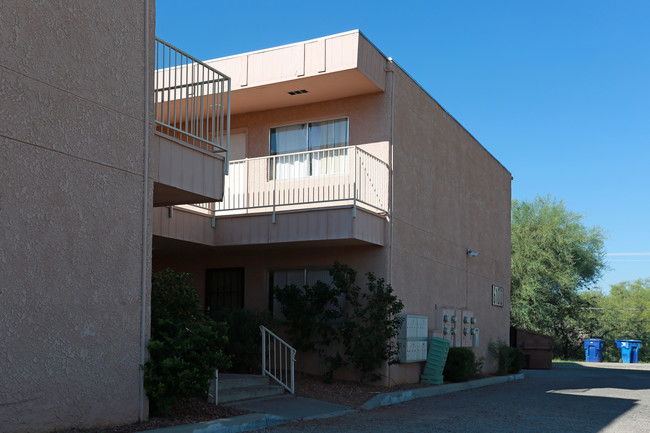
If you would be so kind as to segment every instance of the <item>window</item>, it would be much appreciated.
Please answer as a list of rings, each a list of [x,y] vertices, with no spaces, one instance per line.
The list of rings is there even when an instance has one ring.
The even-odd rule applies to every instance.
[[[244,268],[233,268],[229,269],[208,269],[206,272],[206,309],[208,313],[212,313],[222,309],[238,309],[244,307]]]
[[[348,146],[348,118],[329,120],[270,128],[270,156],[279,155],[271,166],[270,179],[290,179],[331,174],[339,174],[347,172],[348,168],[347,149],[326,150]],[[298,153],[300,152],[313,152],[311,153]]]
[[[294,284],[299,287],[307,285],[312,285],[319,281],[328,284],[332,284],[333,280],[328,269],[296,269],[290,270],[269,271],[269,295],[268,306],[269,310],[273,312],[273,317],[278,317],[281,313],[281,307],[279,303],[274,297],[274,291],[276,287],[283,287]]]

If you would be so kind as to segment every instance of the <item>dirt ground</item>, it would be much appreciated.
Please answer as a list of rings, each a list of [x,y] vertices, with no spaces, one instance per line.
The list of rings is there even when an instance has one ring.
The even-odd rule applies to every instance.
[[[198,399],[193,400],[177,405],[166,417],[152,417],[147,422],[108,427],[89,429],[79,429],[57,430],[56,433],[132,433],[184,424],[189,424],[245,414],[247,412],[221,405],[217,406]],[[357,408],[379,393],[410,389],[429,385],[417,384],[401,385],[390,387],[359,384],[354,382],[335,381],[331,383],[325,383],[317,377],[299,374],[296,377],[296,394],[303,397],[312,398]]]

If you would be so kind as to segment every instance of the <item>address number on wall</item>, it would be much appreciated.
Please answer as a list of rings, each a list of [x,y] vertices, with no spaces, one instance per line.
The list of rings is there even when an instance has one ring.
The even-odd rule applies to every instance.
[[[492,286],[493,294],[492,303],[494,306],[498,306],[503,307],[504,305],[504,290],[503,288],[499,286],[494,285]]]

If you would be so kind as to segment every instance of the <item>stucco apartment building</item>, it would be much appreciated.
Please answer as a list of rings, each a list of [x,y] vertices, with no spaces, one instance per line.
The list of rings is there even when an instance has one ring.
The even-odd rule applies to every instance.
[[[274,286],[327,279],[327,270],[336,259],[363,273],[372,271],[388,280],[404,303],[405,313],[429,317],[428,334],[444,336],[458,345],[478,344],[477,355],[485,355],[488,340],[508,337],[510,175],[490,154],[399,67],[384,56],[358,31],[202,63],[155,39],[154,1],[123,5],[75,0],[40,2],[4,1],[0,21],[0,142],[2,152],[0,180],[0,431],[15,433],[132,422],[149,416],[139,368],[147,356],[151,270],[169,267],[193,273],[207,309],[242,306],[277,310],[271,296]],[[481,340],[450,334],[451,324],[441,318],[470,311]],[[382,372],[393,382],[417,381],[422,363],[405,363]],[[188,74],[170,74],[163,71],[192,71]]]
[[[90,2],[83,0],[67,0],[40,2],[9,0],[0,5],[0,267],[0,432],[46,432],[63,428],[123,424],[148,418],[147,399],[142,385],[140,365],[146,360],[150,325],[151,242],[153,206],[222,199],[226,153],[220,143],[227,142],[227,128],[209,129],[210,139],[167,129],[158,109],[164,104],[160,92],[154,91],[154,68],[168,66],[171,58],[184,63],[178,67],[202,72],[219,90],[204,101],[221,109],[206,109],[212,123],[227,126],[227,78],[177,52],[156,39],[154,1]],[[195,93],[193,86],[174,84],[178,92]],[[188,98],[199,108],[200,100]],[[184,170],[190,172],[181,178],[177,175]]]
[[[370,271],[387,280],[405,305],[404,314],[428,317],[428,334],[450,339],[457,346],[475,346],[477,355],[486,357],[489,340],[507,340],[509,321],[510,239],[510,173],[396,63],[385,56],[357,30],[327,37],[205,62],[232,78],[230,156],[229,169],[224,184],[224,198],[221,203],[154,209],[153,250],[154,269],[172,268],[192,273],[207,309],[246,307],[279,311],[273,296],[274,287],[292,283],[300,285],[329,280],[328,270],[336,259],[363,274]],[[404,363],[381,370],[386,383],[418,382],[423,363]],[[298,368],[318,373],[319,367],[305,362],[298,357]]]

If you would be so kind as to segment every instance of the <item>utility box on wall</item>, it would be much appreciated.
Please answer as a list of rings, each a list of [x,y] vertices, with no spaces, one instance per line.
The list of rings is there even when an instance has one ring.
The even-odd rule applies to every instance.
[[[399,361],[403,363],[426,361],[427,357],[428,316],[404,315],[399,315],[403,320],[398,336],[398,340],[400,348]]]
[[[439,334],[440,338],[450,341],[450,346],[455,346],[455,337],[457,333],[457,322],[456,311],[454,308],[442,307],[436,307],[435,326],[434,334]]]
[[[471,311],[449,307],[436,307],[436,314],[434,334],[449,341],[451,347],[474,347],[478,346],[478,332],[477,320]]]

